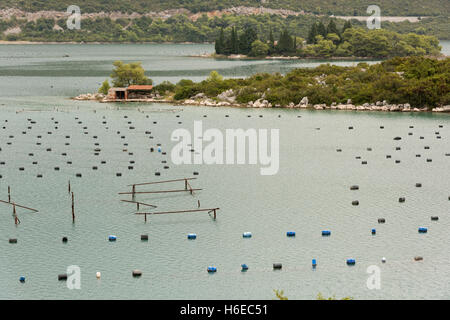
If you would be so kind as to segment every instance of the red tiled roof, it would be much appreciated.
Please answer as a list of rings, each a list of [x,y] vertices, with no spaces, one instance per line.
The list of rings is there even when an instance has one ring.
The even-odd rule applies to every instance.
[[[152,90],[153,86],[151,85],[131,85],[126,89],[129,90]]]

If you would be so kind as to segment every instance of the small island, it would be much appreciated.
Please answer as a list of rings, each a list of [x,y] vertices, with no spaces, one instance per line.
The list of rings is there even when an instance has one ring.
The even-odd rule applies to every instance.
[[[139,62],[127,64],[116,60],[111,76],[113,88],[106,79],[98,93],[77,96],[75,100],[97,100],[101,102],[157,102],[190,105],[243,107],[250,108],[299,108],[320,110],[331,109],[338,110],[419,112],[423,111],[450,112],[450,58],[433,58],[417,56],[397,57],[372,65],[365,63],[346,67],[324,64],[314,68],[301,68],[293,70],[285,75],[262,73],[243,79],[225,79],[214,70],[207,79],[200,82],[184,79],[175,84],[166,81],[154,86],[153,81],[146,76],[144,70]]]
[[[238,32],[237,28],[233,27],[228,37],[225,36],[223,28],[215,44],[215,53],[209,57],[222,58],[237,58],[241,59],[250,58],[345,58],[365,58],[369,59],[399,57],[415,55],[422,56],[439,56],[441,48],[437,37],[414,34],[415,33],[403,34],[383,29],[366,29],[352,27],[351,22],[347,20],[340,31],[337,27],[333,18],[326,27],[322,22],[312,24],[306,40],[300,37],[292,36],[286,27],[280,34],[279,39],[275,41],[272,29],[267,37],[257,34],[253,27],[249,26]]]

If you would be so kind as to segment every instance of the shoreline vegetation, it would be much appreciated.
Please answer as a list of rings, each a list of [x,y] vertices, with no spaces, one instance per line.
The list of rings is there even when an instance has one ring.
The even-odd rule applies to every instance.
[[[362,58],[379,59],[407,56],[439,56],[442,49],[437,38],[432,36],[419,35],[411,33],[407,34],[401,34],[391,31],[380,29],[366,29],[353,27],[350,21],[346,21],[342,28],[338,28],[334,19],[331,19],[327,26],[321,22],[312,24],[306,39],[292,35],[287,28],[283,30],[276,41],[271,29],[267,41],[252,27],[248,26],[240,31],[234,26],[226,37],[223,28],[215,42],[215,57],[224,57],[231,56],[244,59],[250,57],[288,57],[311,58],[358,57]]]
[[[362,62],[355,66],[344,67],[327,64],[323,64],[314,68],[303,68],[295,69],[285,75],[261,73],[242,79],[225,79],[214,70],[206,80],[199,82],[184,79],[175,84],[165,81],[152,87],[151,91],[138,93],[126,100],[122,100],[114,98],[114,88],[110,87],[109,80],[105,80],[98,94],[83,94],[71,99],[76,100],[96,100],[100,102],[142,102],[215,107],[272,108],[327,110],[377,111],[392,112],[443,112],[450,113],[450,58],[439,59],[426,57],[413,56],[411,57],[397,57],[372,65]],[[146,77],[140,63],[124,64],[118,60],[111,75],[113,87],[125,88],[131,85],[145,85],[152,84],[152,80]]]
[[[343,12],[329,11],[324,13],[312,12],[292,12],[288,10],[280,9],[275,10],[264,8],[238,7],[227,8],[227,5],[216,11],[207,11],[207,6],[201,6],[196,1],[192,6],[199,6],[198,11],[194,12],[189,10],[173,9],[162,11],[114,11],[108,10],[109,6],[102,3],[102,10],[89,11],[86,6],[82,6],[82,15],[81,26],[79,30],[68,30],[67,25],[67,20],[69,16],[66,12],[67,6],[58,11],[41,11],[33,12],[31,8],[33,3],[24,11],[12,7],[0,9],[0,40],[8,41],[53,42],[63,43],[67,42],[138,43],[147,42],[164,43],[170,42],[177,43],[189,42],[194,43],[214,42],[220,34],[222,27],[227,35],[235,26],[239,31],[249,26],[255,29],[263,42],[269,39],[270,29],[277,36],[286,28],[294,36],[307,39],[310,26],[314,23],[327,24],[333,20],[340,30],[349,20],[355,27],[366,28],[366,7],[352,15],[338,16]],[[448,13],[443,11],[436,15],[432,14],[419,16],[411,23],[409,13],[402,22],[398,20],[388,21],[382,20],[381,25],[383,29],[403,34],[431,35],[443,40],[450,40],[450,26],[448,22]],[[52,6],[60,6],[60,0],[57,4],[52,0]],[[123,4],[124,8],[129,7],[130,3]],[[383,17],[388,14],[383,10]],[[40,6],[45,5],[40,1]]]

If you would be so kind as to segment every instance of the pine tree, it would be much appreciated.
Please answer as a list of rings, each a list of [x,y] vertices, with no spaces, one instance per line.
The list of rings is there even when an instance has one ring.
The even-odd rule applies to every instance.
[[[320,21],[317,27],[318,34],[321,35],[322,35],[325,39],[327,35],[327,31],[325,25],[321,22]]]
[[[334,21],[334,19],[331,19],[327,27],[327,34],[333,33],[339,36],[339,34],[340,34]]]
[[[280,39],[279,40],[276,48],[278,53],[285,54],[292,53],[293,49],[293,40],[288,31],[286,30],[288,29],[284,29],[280,35]]]
[[[225,46],[224,33],[223,28],[221,28],[220,34],[218,39],[216,39],[215,46],[216,55],[217,54],[223,54],[224,52],[224,44]]]
[[[247,27],[244,32],[239,39],[239,53],[247,55],[249,54],[252,48],[252,45],[254,41],[258,40],[258,37],[256,31],[251,27]]]
[[[239,52],[239,48],[238,37],[235,25],[232,29],[231,36],[231,46],[232,54],[238,54]]]
[[[317,24],[315,23],[313,23],[309,32],[307,39],[307,43],[310,44],[315,44],[316,42],[316,37],[318,33],[317,26]]]

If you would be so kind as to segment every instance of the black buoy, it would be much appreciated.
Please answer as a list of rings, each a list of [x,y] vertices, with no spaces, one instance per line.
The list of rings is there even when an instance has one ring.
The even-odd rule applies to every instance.
[[[58,276],[58,280],[61,281],[66,281],[68,277],[67,274],[59,274]]]
[[[282,264],[280,263],[274,263],[273,265],[273,269],[276,270],[281,270],[282,268]]]
[[[63,244],[64,243],[67,243],[68,241],[68,239],[65,235],[62,239]]]
[[[352,202],[353,207],[354,206],[358,206],[359,205],[359,201],[357,200],[353,201]]]
[[[400,203],[404,203],[406,199],[404,198],[406,197],[400,197],[399,200]]]
[[[149,238],[147,234],[143,235],[141,235],[141,240],[144,241],[148,241]]]
[[[382,224],[380,223],[385,223],[385,219],[383,218],[379,218],[378,221],[378,223]]]

